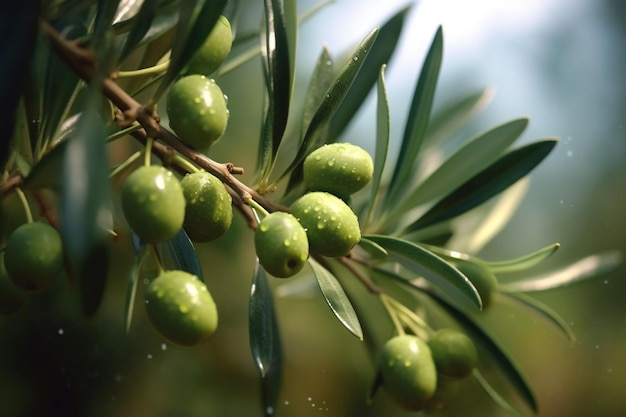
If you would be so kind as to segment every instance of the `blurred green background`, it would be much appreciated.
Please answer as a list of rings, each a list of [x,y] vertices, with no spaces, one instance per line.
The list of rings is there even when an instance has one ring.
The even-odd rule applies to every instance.
[[[617,249],[626,254],[626,131],[624,127],[626,110],[626,3],[618,0],[479,1],[424,0],[411,11],[400,49],[390,63],[386,76],[392,115],[392,136],[397,141],[425,50],[439,24],[443,25],[445,51],[437,98],[439,106],[456,95],[491,86],[496,93],[493,102],[463,133],[462,139],[514,117],[527,116],[532,120],[523,141],[555,135],[562,139],[553,153],[532,173],[530,193],[509,225],[480,254],[487,259],[513,258],[557,241],[563,245],[558,253],[534,272],[544,273],[594,253]],[[239,218],[228,236],[217,242],[198,246],[208,285],[220,310],[220,330],[210,342],[190,350],[167,345],[153,332],[139,303],[129,335],[122,328],[127,269],[132,261],[127,235],[115,243],[115,258],[102,309],[91,320],[82,319],[72,290],[62,281],[51,293],[34,297],[26,308],[14,316],[0,318],[0,416],[260,416],[258,378],[248,348],[247,305],[253,262],[252,234]],[[574,346],[536,314],[506,303],[497,303],[485,317],[490,329],[517,360],[538,395],[541,417],[624,416],[626,409],[623,393],[626,385],[626,265],[580,285],[536,295],[570,323],[578,338]],[[366,400],[374,370],[366,349],[339,325],[320,296],[276,299],[286,358],[284,382],[276,415],[283,417],[332,416],[409,416],[380,392],[369,406]],[[323,44],[337,57],[407,2],[338,1],[305,23],[300,31],[296,94],[303,92]],[[229,98],[231,117],[227,135],[210,151],[213,158],[250,168],[243,180],[251,179],[255,158],[255,141],[258,135],[263,87],[259,60],[254,60],[218,81]],[[505,416],[470,379],[455,386],[443,416]],[[374,96],[343,138],[373,150]],[[256,26],[261,16],[261,3],[244,0],[246,14],[240,25]],[[299,8],[307,11],[316,2],[300,1]]]

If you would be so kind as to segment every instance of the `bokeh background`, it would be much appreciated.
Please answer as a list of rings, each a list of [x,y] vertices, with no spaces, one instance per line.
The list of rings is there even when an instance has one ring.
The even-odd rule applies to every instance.
[[[554,242],[563,244],[557,254],[534,271],[539,275],[588,255],[615,249],[626,254],[626,130],[624,126],[626,111],[626,2],[619,0],[423,0],[410,12],[400,46],[386,73],[392,116],[392,135],[397,141],[426,48],[439,25],[443,25],[445,51],[436,104],[441,106],[456,95],[491,86],[496,93],[492,103],[464,132],[467,137],[517,116],[528,116],[531,122],[522,142],[554,135],[561,139],[554,152],[533,172],[528,196],[508,226],[480,254],[494,260],[518,256]],[[209,286],[220,311],[220,329],[210,343],[188,350],[166,344],[152,331],[141,308],[137,308],[130,334],[122,327],[127,268],[132,261],[128,241],[120,238],[103,306],[94,319],[82,319],[72,291],[62,282],[49,294],[36,296],[20,314],[0,318],[0,415],[7,416],[260,416],[258,378],[248,349],[247,306],[252,264],[251,233],[239,218],[226,238],[198,247]],[[538,395],[541,417],[624,416],[626,411],[623,395],[626,382],[626,266],[622,265],[590,282],[535,295],[561,314],[577,334],[577,342],[572,345],[555,329],[536,315],[506,303],[497,303],[486,318],[490,329],[517,360]],[[409,416],[380,392],[370,405],[366,400],[374,370],[366,349],[337,323],[320,296],[276,299],[286,358],[284,383],[276,415],[283,417],[334,416]],[[303,92],[323,44],[338,58],[407,1],[339,0],[303,24],[299,39],[297,93]],[[255,60],[218,80],[230,98],[231,120],[227,135],[211,152],[215,159],[232,161],[243,166],[255,166],[254,142],[258,134],[263,87],[259,60]],[[442,416],[505,416],[471,380],[456,385]],[[373,150],[374,96],[345,135],[345,139]],[[260,2],[242,1],[246,14],[240,25],[257,25],[262,12]],[[299,1],[302,13],[317,2]]]

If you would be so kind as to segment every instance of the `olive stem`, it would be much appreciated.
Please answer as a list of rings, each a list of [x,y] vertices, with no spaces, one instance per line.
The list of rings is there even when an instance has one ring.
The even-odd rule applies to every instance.
[[[21,189],[20,187],[16,187],[15,190],[20,200],[24,210],[28,224],[33,222],[33,218],[31,210],[28,202],[26,197],[24,193]]]
[[[160,73],[166,71],[170,64],[170,60],[169,60],[153,66],[136,70],[128,71],[119,71],[113,74],[113,79],[124,78],[154,74]]]
[[[185,158],[177,154],[175,154],[172,158],[171,162],[177,164],[183,168],[190,173],[193,173],[202,172],[203,170],[195,165]]]
[[[379,294],[382,303],[393,323],[396,331],[400,335],[405,335],[404,329],[398,317],[398,314],[395,308],[391,305],[389,296],[383,293]]]
[[[137,123],[134,124],[126,128],[120,130],[110,135],[106,138],[106,142],[108,143],[112,142],[129,134],[142,128],[141,124]]]
[[[145,149],[144,160],[144,164],[146,167],[150,166],[151,162],[151,155],[153,142],[153,138],[152,137],[148,137],[146,142]]]
[[[432,328],[419,316],[398,301],[390,297],[389,298],[389,302],[393,307],[400,315],[404,316],[405,320],[402,320],[407,324],[411,322],[415,324],[420,328],[424,330],[429,334],[434,332]]]
[[[156,245],[150,243],[149,248],[149,249],[154,260],[158,271],[158,275],[162,274],[164,271],[164,269],[162,265],[160,257],[157,250]]]
[[[139,158],[141,157],[142,153],[141,151],[136,151],[122,163],[118,165],[115,169],[113,169],[109,175],[109,178],[112,178],[125,169],[129,166]]]
[[[269,212],[252,198],[251,197],[246,200],[244,200],[245,203],[252,207],[255,211],[260,212],[263,216],[264,217],[270,214],[269,213]]]

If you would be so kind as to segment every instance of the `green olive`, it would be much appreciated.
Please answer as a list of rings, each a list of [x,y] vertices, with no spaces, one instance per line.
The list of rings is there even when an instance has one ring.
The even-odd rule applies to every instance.
[[[203,43],[197,51],[191,58],[184,73],[189,74],[200,74],[208,77],[211,74],[219,67],[229,54],[231,49],[233,40],[230,22],[225,16],[220,16],[215,25]]]
[[[308,258],[309,250],[307,235],[304,229],[292,214],[282,212],[273,212],[262,219],[255,232],[255,245],[256,253],[260,263],[268,273],[276,277],[285,278],[293,276],[303,268]]]
[[[130,227],[145,243],[156,243],[166,241],[174,237],[182,227],[185,213],[185,198],[179,181],[171,171],[161,166],[142,166],[129,175],[122,187],[121,194],[121,204],[124,215]]]
[[[470,338],[463,333],[453,329],[445,329],[438,330],[428,341],[438,373],[444,376],[457,379],[466,377],[471,374],[476,365],[478,360],[476,348]]]
[[[371,156],[361,147],[347,143],[333,143],[321,147],[310,153],[306,158],[303,165],[303,176],[305,184],[310,191],[325,191],[343,198],[347,197],[366,186],[373,176],[373,162]]]
[[[437,385],[437,374],[429,346],[421,339],[412,335],[400,335],[392,338],[385,343],[379,356],[378,365],[378,370],[383,386],[389,395],[400,405],[408,410],[417,411],[422,410],[435,393]]]
[[[191,240],[195,242],[209,242],[217,239],[226,233],[230,228],[233,216],[232,205],[232,199],[224,185],[218,178],[207,172],[190,173],[182,178],[181,184],[186,202],[184,228]]]
[[[348,205],[341,199],[329,193],[323,192],[309,192],[302,196],[291,205],[291,212],[305,229],[308,237],[311,252],[330,257],[339,257],[347,255],[350,251],[361,239],[360,227],[357,217]]]
[[[199,151],[207,151],[223,134],[228,124],[229,114],[226,97],[216,82],[203,75],[194,74],[178,79],[168,90],[166,109],[169,119],[169,125],[184,143]]]
[[[471,282],[476,289],[481,299],[483,309],[488,307],[493,303],[494,294],[496,294],[498,286],[497,278],[493,272],[487,268],[473,262],[462,261],[458,261],[455,265]]]
[[[16,313],[23,308],[27,301],[27,294],[14,285],[12,281],[6,273],[3,265],[0,265],[1,270],[0,273],[0,314],[5,315]],[[1,259],[0,263],[3,263]]]
[[[4,257],[6,272],[17,287],[28,292],[40,292],[51,287],[63,269],[63,247],[61,238],[57,230],[48,224],[40,222],[30,222],[20,226],[11,233],[7,240]]]
[[[179,270],[173,270],[162,273],[147,286],[145,294],[145,305],[148,316],[155,329],[163,338],[176,345],[189,347],[197,345],[209,338],[215,333],[218,323],[218,315],[215,303],[205,284],[200,281],[195,275]]]

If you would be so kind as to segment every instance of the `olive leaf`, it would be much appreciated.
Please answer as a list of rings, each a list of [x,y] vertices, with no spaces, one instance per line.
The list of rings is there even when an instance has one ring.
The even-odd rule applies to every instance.
[[[491,385],[477,369],[474,369],[472,374],[474,378],[478,381],[481,387],[490,397],[493,401],[506,411],[515,417],[524,417],[524,415],[512,405],[501,395]]]
[[[498,261],[486,262],[486,265],[495,273],[509,273],[523,271],[532,268],[545,260],[554,254],[560,247],[560,243],[554,243],[524,256],[513,259],[502,261]]]
[[[133,18],[132,25],[121,50],[118,57],[119,61],[123,61],[130,53],[136,49],[152,27],[152,24],[157,14],[160,4],[159,0],[144,0],[141,5],[138,12]]]
[[[521,292],[512,292],[508,293],[502,293],[505,299],[511,299],[533,310],[545,318],[563,332],[570,342],[571,344],[575,344],[576,338],[569,324],[557,313],[552,309],[543,303]]]
[[[531,277],[521,280],[507,283],[500,286],[500,290],[504,292],[530,292],[550,290],[567,286],[592,278],[596,277],[613,269],[619,265],[622,261],[622,254],[618,251],[609,251],[585,257],[565,267],[547,274],[536,277]]]
[[[269,417],[275,414],[282,382],[283,354],[280,332],[273,304],[271,289],[267,280],[267,276],[257,259],[253,277],[249,302],[249,334],[251,350],[255,364],[261,375],[261,402],[263,415]]]
[[[22,188],[27,189],[32,189],[45,187],[52,188],[58,188],[61,184],[61,174],[67,147],[68,149],[68,141],[62,141],[48,152],[34,165],[22,184]]]
[[[195,248],[184,229],[182,227],[174,237],[166,242],[159,244],[162,249],[166,249],[166,251],[171,257],[174,269],[186,271],[194,275],[200,279],[200,281],[204,281],[202,270]]]
[[[255,265],[251,288],[249,302],[249,336],[251,352],[256,366],[261,376],[266,377],[268,371],[270,370],[274,356],[274,347],[277,342],[278,334],[275,327],[276,315],[274,308],[271,289],[268,282],[266,273],[257,260]]]
[[[482,302],[480,296],[471,281],[457,269],[441,258],[428,250],[414,243],[393,237],[381,235],[364,235],[365,238],[378,244],[388,251],[391,259],[403,265],[413,272],[427,280],[453,300],[463,306],[475,309],[482,309]]]
[[[423,64],[413,96],[406,122],[401,146],[387,192],[385,206],[390,206],[395,203],[412,177],[416,160],[427,129],[443,54],[443,33],[441,26],[437,30]]]
[[[113,225],[112,208],[108,178],[109,164],[106,147],[104,123],[98,112],[100,102],[97,82],[90,87],[89,99],[76,131],[67,141],[67,145],[63,155],[62,183],[60,209],[61,229],[65,252],[72,272],[77,275],[82,308],[85,315],[90,316],[95,313],[101,302],[108,271],[109,253],[109,235]]]
[[[556,138],[537,141],[508,152],[488,167],[472,177],[445,197],[439,201],[417,220],[405,229],[405,233],[409,233],[419,229],[457,216],[481,204],[506,189],[529,173],[548,155],[557,143]]]
[[[126,332],[129,332],[132,320],[137,289],[137,285],[141,271],[142,264],[145,257],[148,252],[148,248],[144,245],[142,251],[136,254],[128,277],[125,302],[124,320]]]
[[[350,301],[338,280],[333,274],[311,257],[308,262],[312,269],[321,291],[327,303],[337,318],[346,329],[360,340],[363,340],[363,332],[359,320],[353,307]]]
[[[491,102],[494,96],[494,88],[485,88],[485,89],[453,98],[452,102],[447,104],[443,108],[435,110],[430,119],[423,146],[433,147],[436,145],[441,145],[441,141],[446,138],[451,138],[455,132],[459,130],[462,126],[483,109]]]
[[[262,33],[261,40],[261,53],[263,57],[263,65],[267,90],[267,100],[259,152],[259,160],[260,182],[264,182],[270,173],[287,125],[289,109],[294,77],[295,50],[297,27],[293,22],[297,22],[297,17],[291,14],[287,15],[288,11],[295,14],[295,8],[292,1],[274,0],[265,0],[265,29]]]
[[[363,105],[367,97],[379,78],[381,66],[388,64],[399,42],[400,35],[402,34],[406,17],[412,6],[410,5],[401,9],[381,25],[379,33],[362,67],[353,82],[346,96],[332,117],[329,122],[326,142],[336,142],[342,133],[352,120],[357,112]]]
[[[382,65],[380,69],[378,82],[377,95],[376,139],[374,158],[374,174],[371,181],[370,201],[367,208],[367,212],[364,217],[365,219],[364,225],[369,224],[371,217],[376,211],[376,205],[378,201],[379,192],[388,152],[390,135],[390,112],[385,80],[385,73],[386,65]]]

